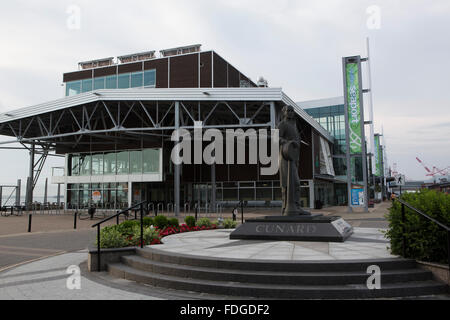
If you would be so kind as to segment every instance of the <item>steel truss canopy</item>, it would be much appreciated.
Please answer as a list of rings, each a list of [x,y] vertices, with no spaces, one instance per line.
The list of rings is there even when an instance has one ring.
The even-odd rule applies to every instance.
[[[0,142],[0,144],[15,143],[19,142],[23,144],[34,143],[53,149],[60,148],[61,154],[82,145],[91,146],[97,144],[117,144],[117,140],[125,146],[142,143],[144,135],[146,140],[167,138],[175,128],[175,110],[179,110],[180,128],[192,129],[200,122],[203,127],[223,129],[227,128],[264,127],[273,127],[281,114],[281,108],[286,104],[291,105],[302,120],[307,123],[329,141],[334,141],[328,132],[278,88],[196,88],[166,89],[146,88],[144,89],[124,89],[98,90],[0,114],[0,135],[16,137],[14,140]]]

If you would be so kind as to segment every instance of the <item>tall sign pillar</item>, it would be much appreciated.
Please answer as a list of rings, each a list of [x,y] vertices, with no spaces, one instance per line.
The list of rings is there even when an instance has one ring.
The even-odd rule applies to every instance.
[[[343,74],[345,110],[346,136],[346,152],[347,174],[348,202],[348,210],[352,213],[352,207],[364,207],[364,211],[368,213],[368,188],[367,165],[367,156],[365,139],[364,120],[363,93],[362,87],[361,60],[360,56],[343,57]],[[363,189],[355,188],[352,185],[352,170],[354,166],[356,170],[356,161],[351,160],[361,158],[362,165]],[[357,174],[355,169],[355,183]]]

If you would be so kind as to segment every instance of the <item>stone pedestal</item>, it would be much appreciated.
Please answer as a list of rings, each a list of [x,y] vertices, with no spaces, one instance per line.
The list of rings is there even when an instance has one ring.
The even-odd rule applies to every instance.
[[[340,217],[324,217],[321,215],[312,215],[310,216],[267,216],[259,218],[248,219],[234,231],[230,235],[230,239],[259,240],[284,241],[307,241],[330,242],[343,242],[353,234],[353,227]]]

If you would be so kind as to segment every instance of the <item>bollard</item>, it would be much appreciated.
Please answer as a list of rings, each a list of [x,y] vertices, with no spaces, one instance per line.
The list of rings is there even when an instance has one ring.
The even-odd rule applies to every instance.
[[[241,203],[241,223],[244,224],[244,204],[242,200]]]
[[[28,230],[28,233],[31,233],[32,216],[32,214],[29,214]]]
[[[198,205],[196,205],[195,208],[195,221],[197,221],[198,217]]]
[[[74,216],[74,228],[76,231],[77,227],[77,217],[78,213],[79,212],[75,211]]]

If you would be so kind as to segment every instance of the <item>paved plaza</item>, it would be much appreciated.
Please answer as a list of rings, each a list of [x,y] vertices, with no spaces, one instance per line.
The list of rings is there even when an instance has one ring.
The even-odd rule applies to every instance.
[[[34,300],[57,299],[71,300],[88,299],[130,299],[134,300],[149,299],[205,299],[226,298],[203,294],[174,291],[139,285],[133,282],[109,276],[106,272],[88,274],[86,269],[87,247],[95,241],[95,231],[90,226],[97,221],[84,220],[80,223],[77,230],[73,230],[73,216],[44,216],[32,217],[36,223],[33,233],[22,232],[26,217],[0,217],[0,299],[30,299]],[[334,207],[312,211],[326,215],[341,215],[356,228],[352,237],[344,243],[324,243],[285,241],[263,241],[229,240],[228,236],[231,231],[223,229],[177,234],[164,238],[164,244],[156,247],[160,250],[213,257],[257,259],[304,260],[334,260],[392,258],[388,249],[389,244],[380,229],[388,225],[384,219],[389,203],[379,204],[368,213],[345,213],[346,207]],[[66,272],[70,266],[79,266],[81,271],[80,289],[69,290],[66,285],[67,279],[72,275]],[[248,208],[245,212],[245,218],[267,215],[266,210]]]

